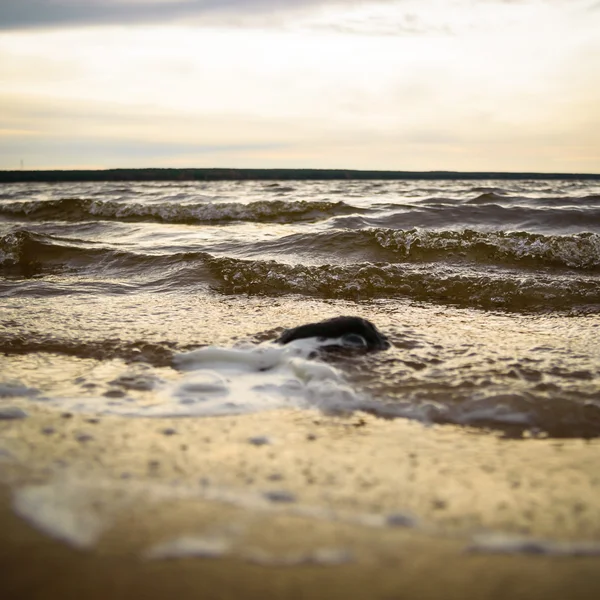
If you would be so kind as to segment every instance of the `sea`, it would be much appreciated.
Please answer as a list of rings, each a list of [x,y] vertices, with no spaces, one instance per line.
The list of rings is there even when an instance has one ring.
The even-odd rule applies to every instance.
[[[412,419],[427,424],[447,424],[480,434],[514,438],[592,438],[600,436],[600,181],[550,180],[450,180],[220,181],[12,183],[0,185],[0,418],[26,418],[28,406],[43,406],[63,414],[116,415],[128,420],[172,416],[189,419],[291,408],[343,415],[363,410],[382,419]],[[342,315],[366,317],[389,339],[392,348],[375,353],[309,338],[283,346],[275,342],[285,329]]]

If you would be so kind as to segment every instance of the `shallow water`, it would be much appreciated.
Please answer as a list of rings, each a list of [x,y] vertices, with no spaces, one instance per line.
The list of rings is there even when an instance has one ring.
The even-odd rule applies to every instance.
[[[9,184],[0,189],[0,405],[6,408],[25,399],[58,410],[138,416],[194,416],[251,412],[286,406],[317,407],[328,412],[363,410],[387,418],[407,418],[500,431],[509,436],[598,437],[600,429],[600,185],[582,181],[430,181],[330,182],[99,183]],[[271,344],[282,329],[342,314],[356,314],[372,320],[391,339],[392,349],[380,353],[320,352],[317,342],[290,350]],[[219,347],[208,361],[194,351],[205,346]],[[255,357],[270,355],[266,365]]]

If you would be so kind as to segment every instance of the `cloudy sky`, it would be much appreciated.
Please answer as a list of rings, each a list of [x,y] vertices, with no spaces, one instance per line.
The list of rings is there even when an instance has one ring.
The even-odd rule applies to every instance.
[[[296,167],[423,170],[486,170],[560,172],[600,172],[600,0],[0,0],[0,169],[31,168],[182,167]]]

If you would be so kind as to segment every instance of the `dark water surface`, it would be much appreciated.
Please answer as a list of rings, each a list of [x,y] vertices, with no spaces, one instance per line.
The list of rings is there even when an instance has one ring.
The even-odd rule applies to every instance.
[[[582,181],[366,181],[287,182],[5,184],[0,190],[0,407],[23,397],[61,409],[118,413],[132,416],[225,414],[285,406],[318,406],[326,410],[361,408],[385,417],[403,417],[501,430],[508,435],[571,437],[600,436],[600,184]],[[268,345],[283,328],[342,314],[355,314],[371,319],[392,340],[392,350],[368,355],[337,354],[315,360],[312,349],[298,348],[291,353]],[[192,354],[203,345],[216,346],[222,354]]]

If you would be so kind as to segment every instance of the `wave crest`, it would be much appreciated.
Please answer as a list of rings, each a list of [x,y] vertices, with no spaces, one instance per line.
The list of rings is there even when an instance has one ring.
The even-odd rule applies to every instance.
[[[0,270],[7,272],[20,274],[26,276],[31,276],[38,273],[42,267],[39,257],[39,240],[40,236],[27,231],[17,231],[0,237]]]
[[[38,220],[50,220],[83,221],[96,220],[145,221],[178,224],[218,223],[235,221],[277,222],[300,221],[315,221],[338,215],[345,215],[362,211],[343,202],[313,201],[289,201],[279,200],[257,201],[246,204],[233,202],[215,203],[194,203],[182,204],[165,202],[159,203],[145,203],[105,201],[75,198],[65,198],[58,200],[9,202],[0,206],[0,215]]]
[[[480,232],[471,230],[457,231],[403,230],[375,229],[370,231],[378,244],[402,258],[410,260],[445,260],[449,258],[466,258],[476,262],[539,266],[565,267],[579,269],[600,269],[600,235],[589,233],[560,236],[548,236],[523,232]]]
[[[512,310],[530,310],[568,309],[578,306],[597,305],[600,297],[600,283],[586,278],[570,278],[566,281],[542,274],[506,277],[506,274],[490,272],[460,272],[449,267],[442,269],[424,266],[402,265],[385,263],[375,264],[331,265],[312,266],[283,264],[273,261],[252,261],[227,258],[211,258],[206,261],[212,274],[219,282],[219,290],[224,293],[241,293],[273,295],[291,293],[317,297],[359,300],[377,298],[406,298],[418,301],[442,303],[465,307]]]

